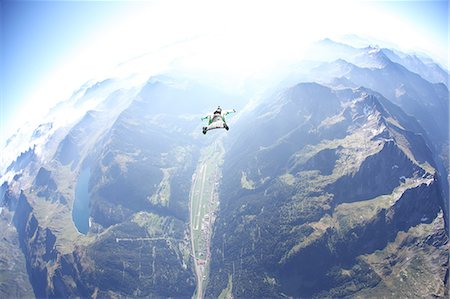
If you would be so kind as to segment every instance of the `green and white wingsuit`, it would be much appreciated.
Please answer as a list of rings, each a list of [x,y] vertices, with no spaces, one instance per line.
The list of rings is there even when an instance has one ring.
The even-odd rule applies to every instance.
[[[205,133],[210,130],[224,128],[229,131],[229,128],[224,117],[229,114],[237,111],[235,109],[227,110],[222,111],[221,107],[219,105],[218,107],[214,112],[207,115],[201,118],[203,119],[200,120],[208,120],[208,125],[203,127],[203,134],[207,134]]]

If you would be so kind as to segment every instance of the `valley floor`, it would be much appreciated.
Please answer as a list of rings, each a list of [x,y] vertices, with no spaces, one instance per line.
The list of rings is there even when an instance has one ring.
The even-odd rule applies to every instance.
[[[210,244],[212,229],[215,217],[215,213],[218,206],[218,187],[221,176],[221,172],[220,168],[223,162],[224,149],[221,140],[217,139],[214,143],[204,149],[201,155],[198,166],[193,176],[190,197],[190,223],[191,245],[197,282],[195,298],[203,298],[204,290],[208,280],[210,257]]]

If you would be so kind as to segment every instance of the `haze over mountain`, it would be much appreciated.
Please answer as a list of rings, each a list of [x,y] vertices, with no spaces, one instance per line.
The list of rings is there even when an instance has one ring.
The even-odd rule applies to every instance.
[[[179,297],[234,298],[289,297],[448,297],[448,236],[449,204],[448,191],[449,105],[448,72],[430,59],[392,49],[366,45],[359,48],[326,39],[313,45],[303,61],[278,69],[276,73],[258,80],[243,82],[239,88],[230,89],[213,84],[202,76],[185,72],[131,76],[86,83],[67,100],[56,105],[41,123],[20,128],[2,150],[0,208],[1,239],[0,244],[0,297]],[[200,117],[212,111],[211,100],[225,108],[235,108],[239,113],[229,118],[230,131],[212,131],[202,135]],[[195,229],[194,198],[203,199],[210,210]],[[205,244],[203,259],[196,256],[201,244]]]

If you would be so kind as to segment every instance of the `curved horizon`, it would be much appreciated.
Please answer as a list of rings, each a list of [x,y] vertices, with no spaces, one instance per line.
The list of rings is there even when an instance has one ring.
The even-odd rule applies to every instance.
[[[166,63],[159,68],[172,67],[181,61],[184,66],[200,72],[211,72],[227,78],[247,78],[267,71],[279,64],[287,64],[301,60],[300,54],[307,44],[315,40],[326,37],[334,38],[345,35],[354,34],[374,41],[381,40],[405,52],[423,52],[448,69],[448,1],[390,1],[386,2],[346,1],[339,3],[333,1],[299,2],[252,1],[241,3],[237,1],[213,2],[200,0],[188,3],[180,1],[109,2],[25,1],[3,1],[1,5],[2,32],[1,77],[1,108],[0,139],[2,144],[28,119],[42,116],[55,104],[68,98],[74,90],[87,81],[110,74],[120,63],[147,53],[158,53]]]

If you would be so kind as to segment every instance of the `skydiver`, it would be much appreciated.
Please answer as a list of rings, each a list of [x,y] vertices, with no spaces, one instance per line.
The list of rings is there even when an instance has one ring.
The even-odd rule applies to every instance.
[[[225,128],[228,132],[229,128],[224,117],[229,114],[237,111],[234,109],[222,111],[222,109],[219,105],[218,107],[214,112],[207,115],[201,118],[203,119],[200,120],[208,120],[208,125],[204,127],[203,128],[203,134],[206,134],[207,131],[214,129]]]

